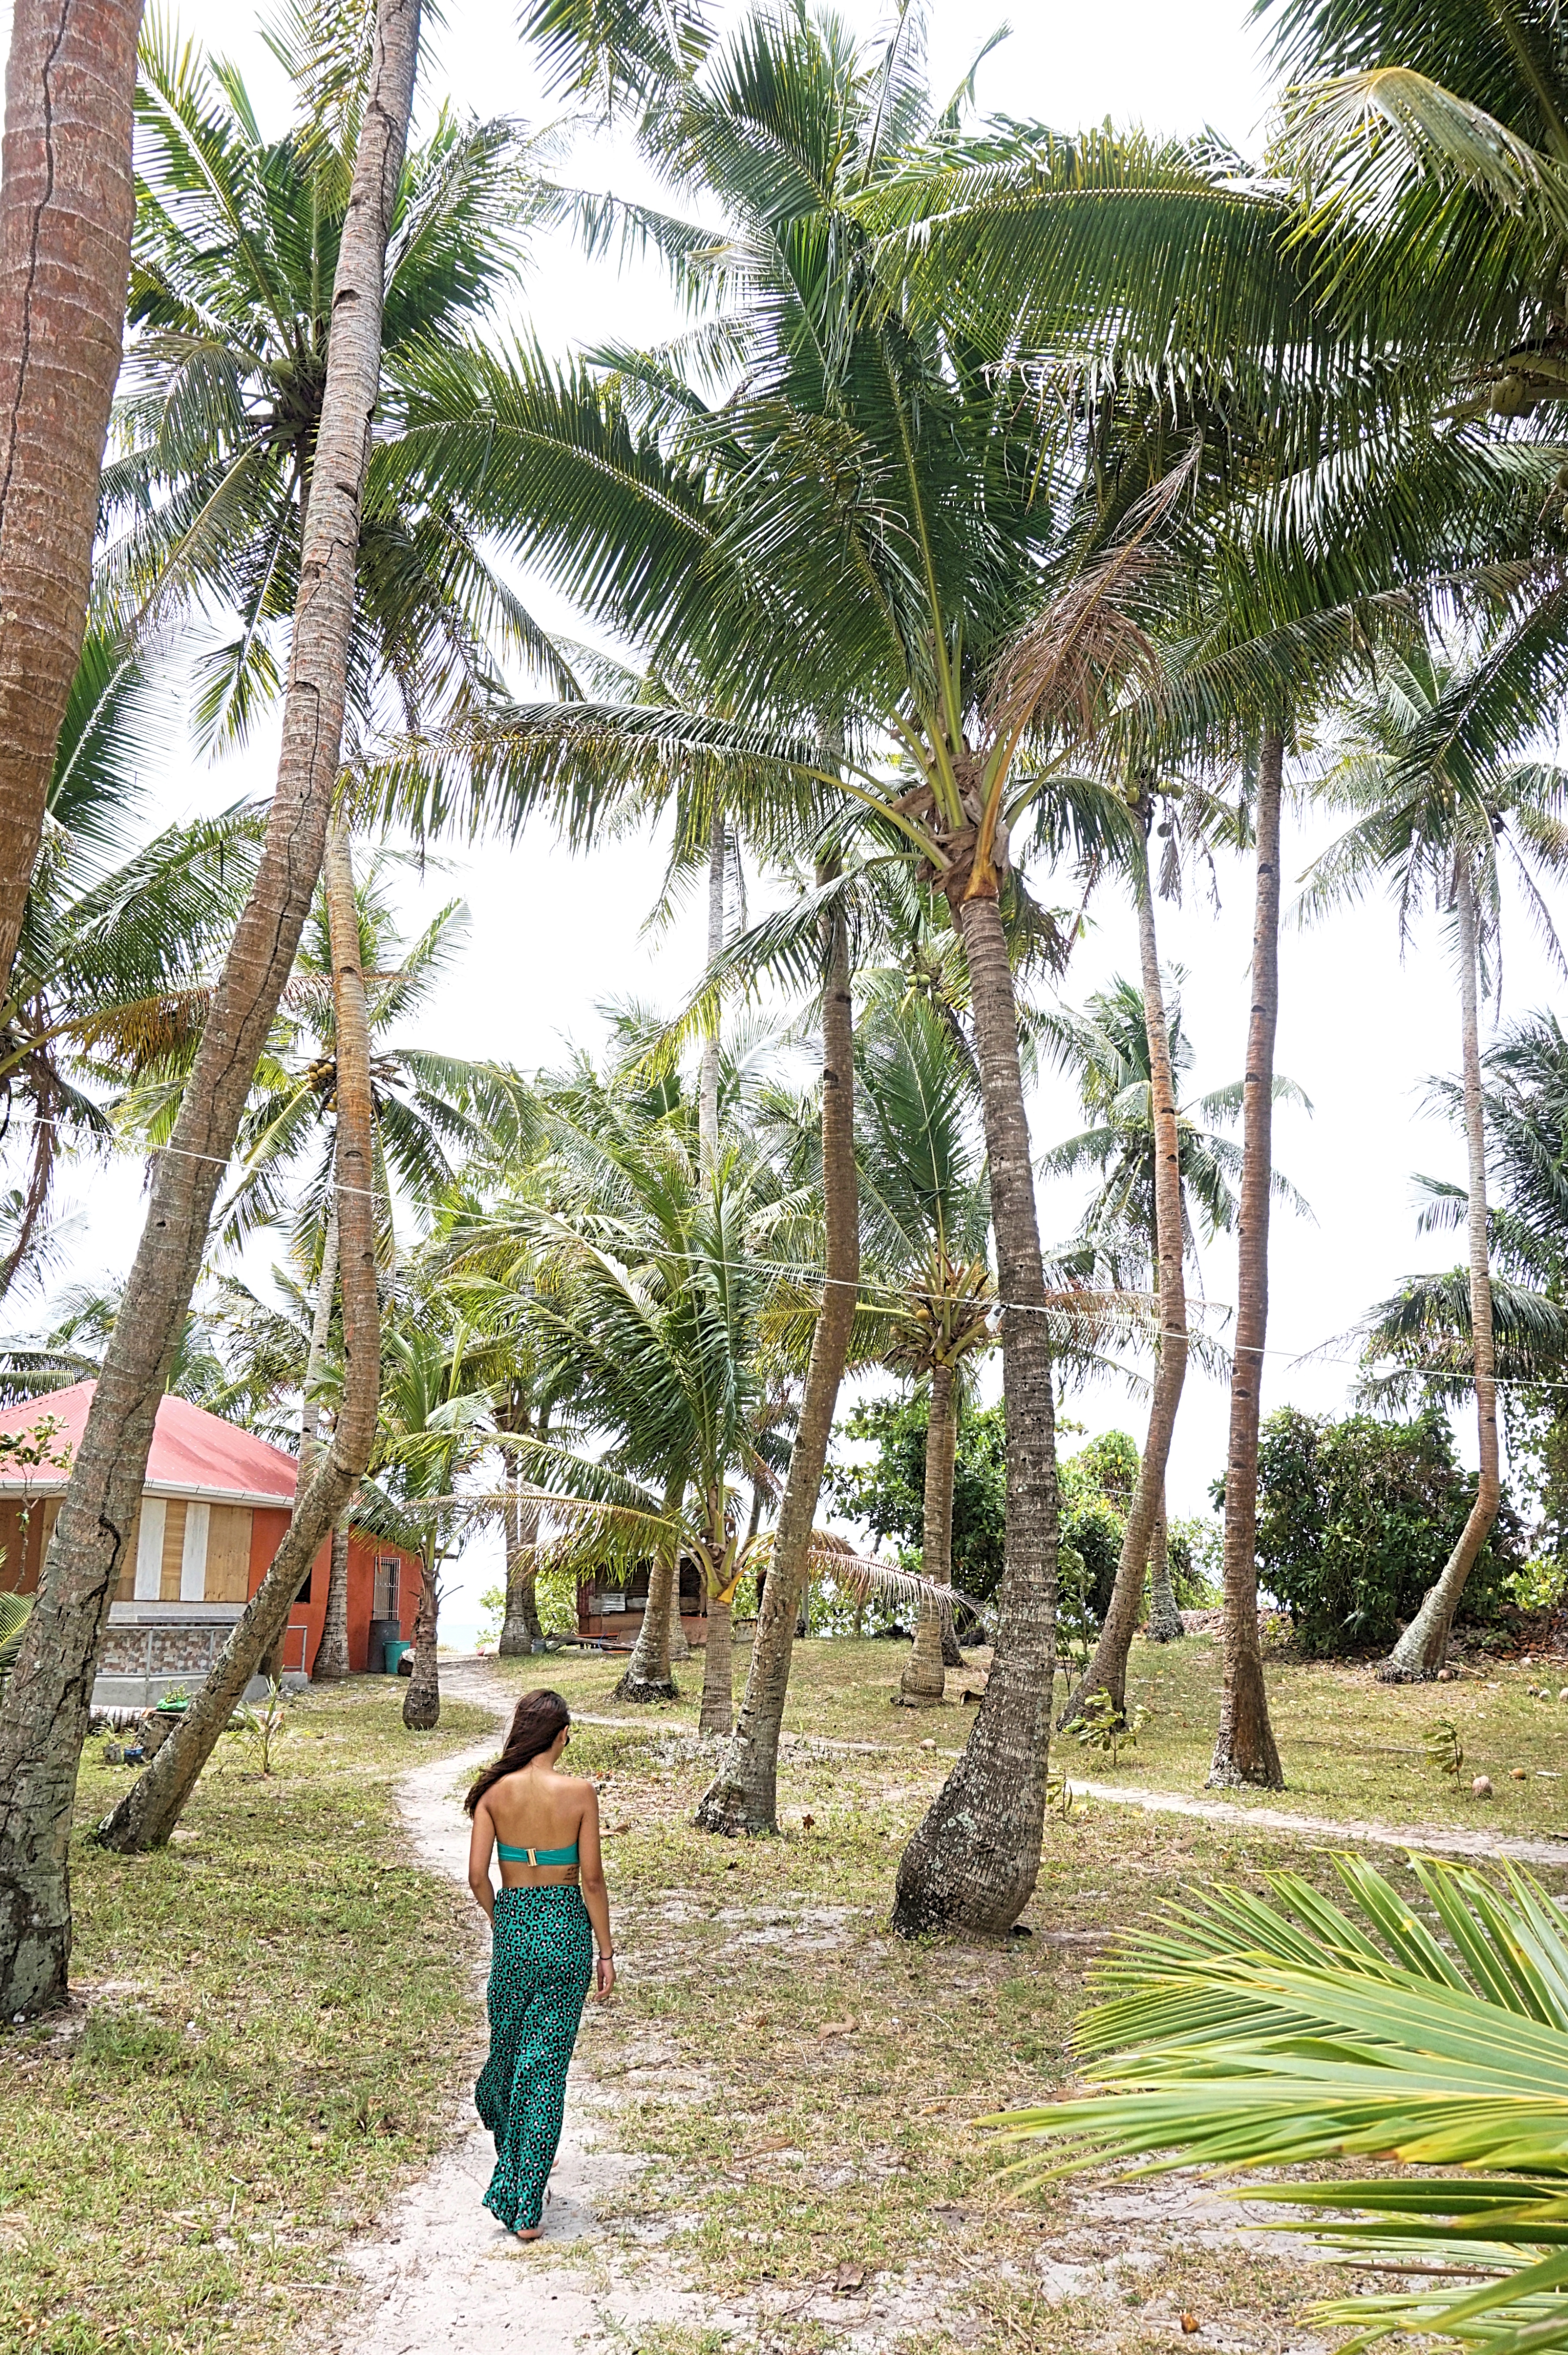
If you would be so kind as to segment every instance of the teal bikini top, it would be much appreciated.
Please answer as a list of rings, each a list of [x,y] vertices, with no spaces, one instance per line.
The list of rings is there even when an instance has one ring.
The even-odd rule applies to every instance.
[[[562,1867],[577,1865],[579,1859],[579,1849],[576,1840],[568,1848],[549,1849],[509,1846],[496,1839],[496,1853],[502,1860],[525,1863],[532,1867]]]

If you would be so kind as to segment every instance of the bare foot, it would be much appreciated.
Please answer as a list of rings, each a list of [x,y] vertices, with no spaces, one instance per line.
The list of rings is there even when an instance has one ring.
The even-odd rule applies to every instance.
[[[531,2228],[518,2228],[514,2235],[520,2243],[530,2243],[539,2240],[543,2237],[542,2226]]]

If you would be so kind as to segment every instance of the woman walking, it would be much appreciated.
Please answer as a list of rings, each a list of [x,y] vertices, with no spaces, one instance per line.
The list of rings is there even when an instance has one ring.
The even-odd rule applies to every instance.
[[[517,1706],[501,1758],[478,1776],[464,1803],[474,1823],[468,1872],[470,1889],[493,1927],[493,1951],[488,1989],[490,2052],[475,2091],[479,2115],[496,2141],[496,2166],[483,2203],[522,2242],[539,2239],[545,2189],[560,2142],[568,2070],[588,1988],[596,1977],[598,2000],[609,1998],[615,1977],[594,1785],[555,1772],[570,1737],[570,1711],[560,1694],[541,1689],[524,1695]],[[494,1891],[489,1875],[492,1849],[498,1858],[503,1887]]]

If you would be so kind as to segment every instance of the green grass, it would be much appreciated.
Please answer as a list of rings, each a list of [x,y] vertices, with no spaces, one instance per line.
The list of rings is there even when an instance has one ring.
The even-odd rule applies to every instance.
[[[1226,1793],[1225,1796],[1349,1820],[1365,1817],[1401,1826],[1418,1821],[1522,1836],[1568,1835],[1568,1704],[1554,1698],[1568,1683],[1568,1661],[1559,1658],[1553,1668],[1499,1664],[1451,1683],[1393,1687],[1379,1684],[1371,1667],[1272,1660],[1264,1665],[1270,1710],[1287,1785],[1282,1794]],[[1062,1740],[1058,1752],[1071,1774],[1190,1795],[1201,1790],[1211,1760],[1222,1666],[1217,1641],[1200,1636],[1167,1647],[1135,1643],[1127,1694],[1149,1711],[1135,1752],[1125,1752],[1115,1770],[1100,1754]],[[1466,1759],[1458,1781],[1435,1772],[1424,1751],[1423,1733],[1445,1720],[1456,1727]],[[1490,1777],[1494,1796],[1477,1800],[1469,1787],[1476,1774]],[[1529,1686],[1550,1684],[1552,1700],[1531,1699]]]
[[[728,1843],[697,1834],[689,1820],[713,1757],[694,1733],[701,1661],[682,1666],[677,1702],[637,1710],[610,1698],[619,1661],[564,1655],[498,1667],[504,1687],[555,1683],[579,1713],[568,1766],[598,1776],[622,1986],[582,2037],[582,2067],[598,2083],[607,2139],[651,2162],[604,2197],[600,2235],[539,2260],[645,2266],[656,2219],[674,2225],[663,2261],[722,2304],[769,2318],[727,2342],[716,2326],[644,2334],[645,2355],[716,2355],[720,2348],[816,2355],[869,2326],[917,2355],[941,2355],[960,2324],[978,2355],[1074,2355],[1114,2334],[1125,2355],[1180,2346],[1183,2310],[1236,2340],[1275,2350],[1323,2276],[1199,2234],[1182,2211],[1125,2219],[1075,2185],[1018,2191],[971,2121],[1070,2082],[1069,2029],[1096,1944],[1195,1888],[1286,1862],[1323,1884],[1332,1874],[1322,1838],[1089,1803],[1048,1824],[1029,1939],[904,1945],[887,1928],[898,1856],[967,1731],[967,1709],[894,1710],[899,1646],[811,1642],[798,1648],[779,1785],[783,1838]],[[471,2075],[483,2021],[467,1967],[475,1931],[461,1891],[405,1861],[391,1792],[399,1774],[489,1733],[489,1716],[449,1703],[435,1738],[404,1733],[397,1689],[368,1679],[302,1699],[265,1785],[244,1745],[229,1745],[167,1853],[130,1860],[76,1846],[77,1998],[68,2014],[4,2038],[0,2065],[0,2346],[56,2355],[165,2355],[282,2348],[310,2308],[345,2298],[333,2254],[443,2139]],[[1528,1700],[1529,1669],[1435,1689],[1381,1689],[1361,1671],[1271,1663],[1268,1677],[1290,1787],[1275,1804],[1318,1815],[1554,1828],[1563,1802],[1542,1773],[1568,1744],[1568,1706]],[[1134,1684],[1153,1713],[1119,1781],[1193,1794],[1206,1773],[1217,1697],[1218,1655],[1205,1640],[1134,1656]],[[1499,1795],[1485,1815],[1427,1768],[1420,1728],[1448,1715]],[[84,1827],[123,1780],[91,1747],[82,1779]],[[1068,1745],[1072,1769],[1105,1780],[1112,1770]]]
[[[104,1855],[81,1838],[126,1779],[88,1746],[71,1860],[75,1910],[72,2002],[67,2012],[0,2036],[0,2346],[43,2355],[159,2355],[208,2349],[239,2330],[255,2347],[278,2345],[308,2306],[334,2243],[374,2218],[400,2178],[442,2139],[454,2073],[477,2033],[467,1962],[475,1948],[457,1891],[404,1859],[390,1789],[397,1774],[488,1732],[488,1714],[449,1703],[435,1735],[409,1735],[400,1723],[400,1690],[378,1679],[302,1697],[266,1783],[256,1777],[250,1744],[224,1743],[167,1850],[138,1859]]]
[[[905,2342],[921,2355],[953,2345],[944,2324],[962,2311],[983,2350],[1078,2355],[1114,2327],[1124,2350],[1180,2346],[1182,2311],[1255,2346],[1280,2347],[1291,2314],[1330,2286],[1325,2273],[1200,2239],[1181,2215],[1154,2225],[1109,2222],[1075,2185],[1016,2192],[972,2122],[978,2114],[1047,2096],[1073,2075],[1067,2038],[1096,1941],[1201,1886],[1287,1864],[1326,1887],[1333,1873],[1323,1838],[1089,1802],[1048,1826],[1029,1940],[906,1945],[887,1930],[897,1858],[967,1729],[967,1710],[910,1712],[889,1706],[901,1662],[889,1644],[810,1643],[798,1647],[787,1723],[806,1739],[783,1753],[779,1840],[717,1843],[689,1828],[712,1755],[692,1738],[700,1661],[678,1670],[680,1700],[640,1710],[610,1699],[619,1663],[570,1657],[504,1664],[509,1685],[553,1681],[580,1712],[571,1763],[601,1777],[609,1878],[624,1976],[613,2015],[584,2041],[595,2075],[615,2101],[613,2137],[652,2159],[610,2222],[631,2237],[658,2217],[680,2220],[682,2261],[718,2300],[759,2301],[779,2317],[761,2344],[802,2355],[835,2347],[864,2310],[832,2286],[844,2269],[862,2273],[889,2316],[927,2301]],[[1316,1814],[1477,1821],[1426,1767],[1418,1729],[1437,1714],[1455,1717],[1500,1793],[1488,1823],[1539,1829],[1552,1785],[1504,1785],[1514,1750],[1540,1764],[1560,1721],[1522,1694],[1530,1674],[1499,1670],[1498,1688],[1379,1689],[1369,1677],[1281,1664],[1269,1671],[1291,1788],[1277,1803]],[[1207,1641],[1137,1652],[1135,1679],[1157,1679],[1139,1753],[1116,1779],[1190,1793],[1201,1787],[1212,1742],[1219,1662]],[[1043,2259],[1083,2273],[1083,2296],[1046,2294]],[[1070,1744],[1072,1770],[1105,1780],[1110,1771]],[[704,2344],[698,2334],[669,2339],[670,2355]],[[812,1736],[872,1746],[827,1752]],[[1379,1868],[1413,1886],[1385,1850]]]

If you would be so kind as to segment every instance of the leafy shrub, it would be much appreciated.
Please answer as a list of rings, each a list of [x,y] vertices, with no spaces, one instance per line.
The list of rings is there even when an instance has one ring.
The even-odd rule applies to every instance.
[[[1195,1610],[1212,1609],[1221,1602],[1223,1559],[1223,1526],[1207,1515],[1196,1515],[1170,1520],[1168,1532],[1168,1561],[1178,1608]]]
[[[1414,1613],[1458,1536],[1476,1494],[1477,1479],[1458,1466],[1447,1418],[1435,1407],[1405,1423],[1354,1415],[1339,1421],[1286,1408],[1264,1424],[1260,1446],[1257,1553],[1261,1583],[1290,1611],[1298,1645],[1317,1657],[1388,1646]],[[1524,1561],[1521,1525],[1507,1499],[1467,1586],[1461,1610],[1472,1621],[1496,1615],[1508,1581]]]
[[[1139,1460],[1137,1446],[1125,1433],[1113,1432],[1098,1436],[1059,1464],[1061,1543],[1061,1590],[1064,1619],[1080,1620],[1097,1630],[1109,1603]],[[827,1476],[837,1511],[865,1523],[879,1540],[892,1541],[906,1567],[918,1570],[923,1539],[926,1406],[923,1398],[862,1404],[838,1428],[836,1438],[874,1443],[878,1453],[869,1464],[829,1464]],[[965,1415],[960,1426],[955,1473],[953,1581],[959,1589],[982,1600],[994,1594],[1003,1569],[1006,1480],[1004,1407],[1000,1403]]]

